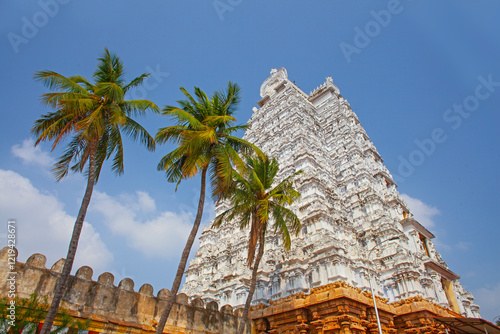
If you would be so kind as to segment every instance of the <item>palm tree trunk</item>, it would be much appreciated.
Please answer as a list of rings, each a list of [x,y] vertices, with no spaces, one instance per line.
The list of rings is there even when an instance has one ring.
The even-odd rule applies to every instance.
[[[182,254],[175,278],[167,300],[166,305],[163,311],[156,330],[156,334],[160,334],[162,333],[177,295],[180,286],[187,262],[192,246],[194,242],[200,225],[203,212],[205,198],[206,184],[206,180],[207,166],[202,170],[201,179],[201,186],[200,195],[197,214],[191,231]]]
[[[259,249],[254,265],[252,272],[251,283],[249,293],[247,297],[241,321],[239,327],[238,334],[244,334],[244,332],[248,318],[249,310],[255,289],[256,285],[257,275],[258,269],[264,250],[264,231],[261,231],[259,239]]]
[[[90,202],[95,182],[96,169],[95,154],[95,150],[91,149],[91,153],[89,155],[89,172],[86,189],[78,215],[74,227],[66,258],[61,275],[59,277],[56,283],[54,294],[51,305],[44,321],[40,334],[50,334],[54,320],[56,316],[59,305],[62,299],[73,264],[77,249],[79,240],[87,210]]]

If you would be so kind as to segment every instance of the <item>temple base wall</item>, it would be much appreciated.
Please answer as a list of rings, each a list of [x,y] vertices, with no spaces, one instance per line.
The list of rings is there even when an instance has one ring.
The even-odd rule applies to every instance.
[[[319,334],[378,334],[378,327],[371,293],[353,287],[342,281],[338,281],[327,285],[313,289],[308,294],[302,293],[271,302],[269,306],[261,304],[252,308],[251,317],[254,323],[255,332],[261,334],[268,333],[273,334],[304,333]],[[419,296],[388,304],[387,300],[376,296],[376,303],[383,333],[400,334],[446,333],[445,327],[434,321],[432,317],[461,317],[463,316]]]

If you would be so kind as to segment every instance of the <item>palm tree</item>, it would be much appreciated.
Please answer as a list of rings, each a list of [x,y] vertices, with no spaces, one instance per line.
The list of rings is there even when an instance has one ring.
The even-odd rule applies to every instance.
[[[253,149],[262,154],[258,148],[242,139],[232,136],[235,131],[247,128],[241,125],[233,125],[236,120],[233,115],[240,100],[240,89],[238,85],[229,82],[226,91],[220,91],[213,94],[210,99],[200,88],[194,87],[196,99],[182,87],[180,89],[186,97],[186,100],[177,101],[180,107],[165,106],[163,114],[172,118],[178,124],[159,129],[155,139],[159,143],[171,142],[178,144],[177,148],[163,157],[158,165],[158,170],[166,172],[166,177],[169,182],[177,183],[176,188],[182,180],[193,177],[201,172],[201,183],[199,203],[194,223],[182,254],[175,278],[156,330],[157,334],[162,333],[179,289],[191,249],[201,222],[205,199],[207,171],[211,181],[213,198],[217,200],[224,196],[232,182],[232,164],[242,166],[243,164],[237,152],[248,152]]]
[[[300,197],[300,193],[293,188],[293,178],[303,171],[299,171],[289,176],[273,187],[279,168],[278,161],[274,158],[270,159],[265,156],[245,156],[246,162],[245,168],[239,173],[234,170],[233,175],[234,181],[227,195],[231,207],[216,217],[213,224],[217,228],[225,221],[236,220],[242,229],[250,225],[250,229],[247,264],[252,270],[250,289],[246,301],[243,315],[243,319],[247,319],[251,302],[255,290],[258,268],[265,248],[265,237],[269,221],[273,221],[274,233],[278,232],[281,236],[286,249],[290,249],[291,243],[290,232],[298,235],[301,225],[299,219],[291,210],[284,205],[290,205]],[[244,334],[245,322],[240,322],[239,333]],[[255,257],[257,245],[259,246],[257,256]]]
[[[149,74],[143,74],[125,85],[123,64],[120,59],[106,48],[102,57],[98,59],[98,65],[94,75],[94,84],[81,76],[66,77],[53,71],[39,71],[33,77],[55,92],[42,94],[42,102],[55,110],[44,115],[34,123],[31,131],[37,138],[35,146],[44,141],[53,141],[52,151],[65,139],[71,138],[64,152],[54,166],[53,171],[58,181],[65,177],[69,170],[76,172],[85,172],[87,184],[82,203],[74,227],[68,251],[62,272],[57,281],[52,302],[41,331],[42,334],[49,334],[66,286],[75,256],[81,231],[94,186],[97,182],[104,161],[113,156],[112,170],[119,175],[124,172],[122,133],[144,144],[149,151],[155,150],[155,141],[144,128],[130,117],[135,116],[143,116],[148,109],[158,114],[159,109],[155,104],[147,100],[124,101],[125,95],[132,87],[139,86]]]

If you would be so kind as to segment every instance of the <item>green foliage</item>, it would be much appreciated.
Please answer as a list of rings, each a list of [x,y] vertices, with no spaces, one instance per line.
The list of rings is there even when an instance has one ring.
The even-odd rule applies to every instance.
[[[35,334],[39,323],[43,322],[49,308],[46,297],[40,298],[36,294],[32,294],[29,298],[25,299],[18,298],[11,300],[7,298],[0,299],[0,332],[8,334],[18,334],[22,332],[24,334]],[[65,328],[69,328],[75,332],[88,328],[91,320],[81,320],[72,318],[64,309],[56,317],[57,328],[53,329],[51,333],[56,334],[62,332]]]
[[[300,193],[293,188],[293,178],[303,171],[299,171],[289,176],[273,187],[279,168],[276,158],[271,159],[263,155],[244,156],[246,162],[244,168],[240,168],[239,172],[233,171],[233,182],[226,197],[230,202],[231,207],[216,217],[213,224],[218,228],[224,221],[236,219],[242,229],[251,226],[248,254],[248,266],[252,265],[257,244],[261,234],[265,236],[269,220],[273,221],[273,229],[281,235],[285,248],[289,250],[291,243],[290,231],[298,235],[301,225],[299,219],[287,206],[291,204],[300,197]]]
[[[154,140],[144,128],[132,119],[133,116],[143,116],[148,109],[158,114],[159,108],[149,100],[124,100],[125,95],[130,88],[140,85],[149,74],[143,74],[127,84],[124,83],[124,68],[119,58],[105,49],[104,55],[99,60],[98,67],[94,74],[94,84],[81,76],[66,77],[53,71],[40,71],[35,73],[34,78],[55,92],[43,94],[41,98],[42,102],[55,110],[44,115],[34,123],[31,132],[37,137],[36,145],[43,141],[52,141],[54,150],[65,138],[70,137],[69,143],[64,152],[55,165],[53,170],[55,177],[59,180],[66,176],[69,170],[76,172],[82,172],[91,154],[95,156],[96,164],[96,177],[95,182],[97,182],[103,162],[113,156],[112,170],[118,174],[124,173],[122,133],[135,140],[139,139],[149,150],[154,150],[155,146]]]
[[[233,136],[232,134],[241,129],[247,129],[242,125],[233,125],[236,120],[233,115],[240,100],[240,89],[238,85],[228,82],[227,90],[214,93],[210,98],[198,87],[194,88],[195,92],[194,97],[184,88],[179,88],[188,99],[177,101],[180,107],[166,106],[163,110],[163,114],[171,118],[176,124],[168,127],[160,128],[155,138],[158,143],[172,142],[178,144],[177,148],[163,157],[158,165],[158,170],[166,172],[167,181],[179,184],[181,180],[193,177],[204,169],[209,170],[212,188],[212,196],[218,200],[228,188],[232,181],[232,164],[242,165],[238,152],[251,152],[252,149],[261,152],[255,146],[242,139]]]

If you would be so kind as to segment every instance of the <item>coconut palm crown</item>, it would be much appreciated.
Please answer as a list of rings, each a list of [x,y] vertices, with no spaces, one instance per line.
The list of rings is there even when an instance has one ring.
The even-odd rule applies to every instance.
[[[130,117],[144,116],[148,109],[158,114],[159,109],[154,103],[148,100],[124,100],[126,93],[132,88],[140,85],[150,75],[145,73],[125,84],[124,79],[124,67],[119,57],[109,52],[106,47],[104,54],[99,60],[98,67],[93,76],[96,83],[91,83],[83,77],[78,75],[69,78],[52,71],[40,71],[35,73],[34,78],[42,83],[50,89],[60,91],[42,94],[42,102],[55,110],[44,115],[36,121],[31,131],[37,138],[35,146],[44,141],[53,141],[52,149],[56,148],[63,140],[71,136],[71,140],[64,153],[57,162],[53,169],[56,179],[60,180],[66,176],[69,170],[76,172],[82,172],[92,153],[95,159],[95,182],[97,182],[101,168],[105,160],[113,156],[112,170],[119,174],[124,173],[122,133],[134,139],[138,139],[152,152],[155,148],[155,141],[142,126]]]

